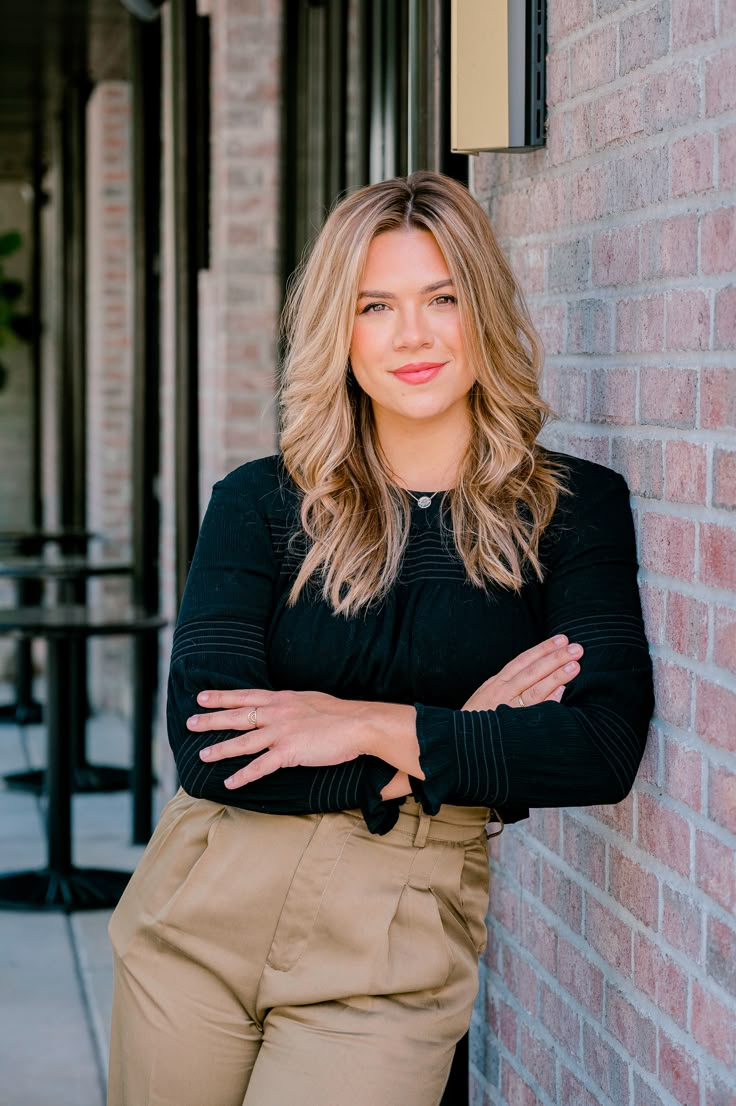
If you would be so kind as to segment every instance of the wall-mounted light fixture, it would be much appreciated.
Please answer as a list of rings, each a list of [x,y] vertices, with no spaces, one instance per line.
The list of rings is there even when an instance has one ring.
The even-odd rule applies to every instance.
[[[546,0],[452,0],[451,87],[451,145],[454,152],[475,153],[484,150],[531,150],[544,146],[546,114]]]

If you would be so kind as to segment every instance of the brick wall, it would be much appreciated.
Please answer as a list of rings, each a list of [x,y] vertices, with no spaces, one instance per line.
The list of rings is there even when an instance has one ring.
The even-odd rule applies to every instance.
[[[106,539],[98,552],[105,560],[129,560],[131,554],[132,386],[131,209],[130,90],[127,82],[109,81],[95,85],[87,108],[87,255],[88,277],[87,320],[87,527]],[[130,713],[131,682],[119,676],[129,669],[130,641],[119,638],[102,638],[89,641],[90,682],[96,707]],[[129,577],[89,580],[88,600],[95,604],[121,605],[127,600],[130,590]]]
[[[547,149],[528,155],[485,154],[473,159],[474,191],[486,207],[528,295],[547,353],[544,388],[560,419],[544,433],[548,444],[610,465],[629,480],[639,544],[642,594],[655,667],[658,706],[639,780],[629,798],[615,807],[534,812],[530,822],[508,829],[492,848],[490,935],[472,1033],[473,1103],[657,1106],[732,1106],[736,1099],[736,609],[736,377],[732,353],[736,331],[736,2],[728,0],[556,0],[549,4],[549,131]]]

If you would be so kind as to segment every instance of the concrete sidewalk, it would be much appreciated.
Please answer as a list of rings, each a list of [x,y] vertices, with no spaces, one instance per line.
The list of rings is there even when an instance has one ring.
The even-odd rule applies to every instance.
[[[83,912],[69,916],[59,913],[0,911],[0,1106],[104,1106],[111,999],[111,961],[106,929],[110,911]],[[130,846],[131,798],[127,792],[73,798],[74,864],[132,870],[143,849]],[[4,789],[0,793],[0,872],[43,866],[46,859],[45,829],[42,802],[29,795]],[[0,774],[45,763],[45,731],[43,726],[19,727],[4,724],[0,726]],[[88,725],[89,758],[92,762],[129,765],[130,738],[127,724],[112,715],[97,715]],[[5,687],[0,701],[8,701],[13,693]]]

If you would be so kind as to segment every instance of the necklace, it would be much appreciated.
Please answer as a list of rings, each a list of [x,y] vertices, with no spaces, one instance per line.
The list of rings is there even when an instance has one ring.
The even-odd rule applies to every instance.
[[[430,495],[415,496],[410,490],[406,489],[408,494],[415,500],[421,509],[427,509],[430,505],[433,499],[439,492],[438,490]]]

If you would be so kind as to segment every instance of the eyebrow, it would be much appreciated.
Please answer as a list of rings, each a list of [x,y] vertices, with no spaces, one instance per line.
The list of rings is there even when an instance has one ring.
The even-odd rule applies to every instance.
[[[449,277],[426,286],[419,290],[420,294],[427,294],[449,285],[454,285],[454,281]],[[371,298],[394,299],[397,297],[394,293],[386,291],[361,291],[358,295],[358,299],[366,297]]]

